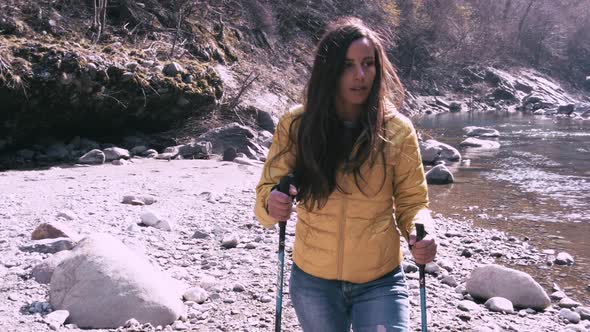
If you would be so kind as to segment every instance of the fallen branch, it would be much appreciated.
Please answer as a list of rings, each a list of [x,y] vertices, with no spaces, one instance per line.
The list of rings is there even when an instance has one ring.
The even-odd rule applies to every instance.
[[[103,93],[102,92],[101,96],[110,98],[117,102],[117,103],[125,109],[127,109],[127,105],[126,105],[122,102],[116,98],[110,95]]]
[[[242,96],[250,87],[253,82],[257,80],[260,75],[261,74],[257,74],[253,77],[252,77],[255,73],[251,72],[244,81],[240,89],[236,95],[227,103],[223,103],[223,106],[230,110],[234,110],[234,109],[239,103]]]

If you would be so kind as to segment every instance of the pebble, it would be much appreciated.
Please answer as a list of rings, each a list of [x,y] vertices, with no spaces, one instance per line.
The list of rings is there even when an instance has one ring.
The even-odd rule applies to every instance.
[[[473,254],[471,250],[467,249],[463,249],[462,253],[461,251],[461,256],[469,258],[470,256],[471,258]]]
[[[451,287],[457,287],[458,285],[457,281],[455,279],[452,275],[448,275],[444,277],[443,278],[440,282]]]
[[[432,275],[437,275],[441,270],[440,266],[436,263],[435,262],[431,262],[431,263],[426,264],[425,268],[425,272]]]
[[[173,329],[178,331],[183,330],[187,330],[188,328],[184,322],[180,321],[176,321],[173,325],[172,327]]]
[[[242,292],[246,290],[244,289],[246,289],[244,285],[240,283],[236,283],[233,287],[234,288],[232,288],[234,292]]]
[[[481,307],[476,303],[472,301],[466,300],[462,300],[464,301],[460,301],[457,307],[461,310],[463,311],[472,312],[477,312],[481,311]]]
[[[560,265],[570,265],[574,264],[574,258],[569,254],[565,252],[559,252],[556,257],[554,263]]]
[[[55,330],[56,330],[62,325],[63,325],[69,316],[69,311],[65,310],[57,310],[50,313],[46,316],[45,317],[45,322],[51,326],[49,327]]]
[[[411,273],[417,272],[419,270],[417,265],[404,261],[402,264],[403,269],[406,274]]]
[[[578,314],[580,314],[582,320],[590,320],[590,308],[588,307],[576,307],[575,310]]]
[[[499,297],[495,297],[488,299],[485,303],[486,308],[487,308],[492,311],[497,312],[512,313],[514,310],[512,302],[505,298]]]
[[[188,290],[184,293],[183,298],[188,301],[192,301],[201,304],[205,302],[209,297],[209,295],[206,290],[200,287],[196,287]]]
[[[562,291],[554,291],[550,296],[551,299],[557,301],[559,301],[567,297],[566,296]]]
[[[236,248],[239,242],[237,236],[234,234],[229,234],[225,236],[224,237],[222,241],[222,247],[224,247],[226,249]]]
[[[53,254],[60,251],[69,250],[73,249],[75,245],[75,241],[70,238],[61,237],[63,238],[36,240],[24,245],[19,247],[20,251],[30,252],[49,253]]]
[[[568,297],[565,297],[560,300],[558,305],[562,308],[573,308],[577,307],[581,305],[579,302],[575,301]]]
[[[205,232],[198,230],[196,230],[193,235],[192,238],[197,239],[205,239],[209,238],[209,234]]]
[[[570,322],[576,324],[580,322],[581,318],[580,314],[571,310],[567,308],[564,308],[559,311],[559,316],[564,319],[565,319]]]

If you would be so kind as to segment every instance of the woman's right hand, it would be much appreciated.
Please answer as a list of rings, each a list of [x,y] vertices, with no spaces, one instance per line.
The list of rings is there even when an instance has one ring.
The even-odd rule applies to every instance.
[[[293,210],[292,207],[292,197],[296,196],[298,192],[295,186],[290,185],[289,192],[290,196],[283,193],[276,189],[271,192],[267,201],[267,210],[270,217],[278,221],[287,221],[290,217]]]

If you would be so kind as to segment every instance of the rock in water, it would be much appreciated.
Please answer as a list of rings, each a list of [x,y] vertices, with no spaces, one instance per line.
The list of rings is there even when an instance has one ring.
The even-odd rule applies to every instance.
[[[83,239],[63,262],[55,270],[51,279],[49,296],[51,304],[55,310],[68,310],[70,314],[70,322],[84,328],[116,328],[125,324],[129,319],[134,318],[143,323],[150,323],[154,326],[172,324],[183,312],[182,294],[178,283],[151,265],[147,258],[131,250],[120,241],[109,234],[96,234]]]
[[[442,165],[436,165],[425,174],[428,184],[449,184],[454,182],[454,178],[451,172],[446,166]]]

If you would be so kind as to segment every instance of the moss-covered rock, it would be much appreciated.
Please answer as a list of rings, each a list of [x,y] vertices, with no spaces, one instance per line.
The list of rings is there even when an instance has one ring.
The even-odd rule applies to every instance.
[[[115,130],[152,132],[165,130],[191,116],[211,109],[223,93],[221,81],[213,69],[199,62],[186,60],[180,65],[184,69],[168,77],[161,71],[165,64],[143,58],[136,52],[129,52],[121,45],[110,45],[110,54],[105,53],[97,47],[78,45],[66,42],[51,44],[40,42],[31,42],[18,38],[1,38],[3,44],[8,45],[1,55],[7,65],[4,75],[0,79],[0,140],[16,145],[36,139],[44,135],[54,136],[99,135]]]

